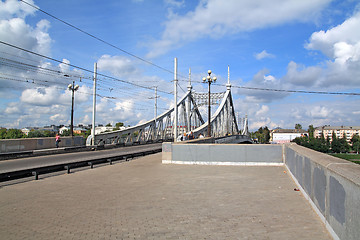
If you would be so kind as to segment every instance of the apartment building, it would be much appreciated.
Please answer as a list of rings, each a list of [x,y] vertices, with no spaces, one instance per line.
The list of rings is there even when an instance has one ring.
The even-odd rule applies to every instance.
[[[339,138],[343,138],[346,134],[346,138],[347,142],[350,142],[351,138],[356,134],[360,135],[360,126],[321,126],[323,127],[319,127],[315,128],[314,135],[314,137],[318,137],[320,138],[322,133],[324,135],[325,139],[328,138],[329,138],[331,142],[332,139],[332,134],[334,131],[338,139]]]

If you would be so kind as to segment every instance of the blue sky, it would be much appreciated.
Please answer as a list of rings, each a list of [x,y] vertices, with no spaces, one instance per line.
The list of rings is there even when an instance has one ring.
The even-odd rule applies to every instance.
[[[23,0],[119,48],[170,71],[174,70],[174,57],[178,58],[180,87],[186,91],[188,72],[191,68],[194,89],[198,92],[206,91],[206,85],[199,83],[209,68],[218,78],[218,85],[211,86],[214,92],[226,91],[227,68],[229,64],[235,110],[241,116],[248,115],[250,129],[255,130],[262,126],[292,128],[299,122],[306,130],[309,124],[316,126],[329,125],[359,125],[360,111],[360,96],[293,93],[253,90],[241,88],[246,87],[291,90],[360,93],[360,3],[355,0],[332,1],[328,0],[271,0],[203,0],[199,1],[173,0],[109,0],[105,1],[65,0],[61,1]],[[90,124],[92,113],[92,83],[91,79],[94,62],[98,62],[98,73],[147,87],[158,86],[160,98],[158,114],[172,107],[173,96],[168,93],[173,91],[173,74],[146,63],[87,35],[19,1],[13,0],[1,0],[0,5],[0,41],[38,53],[90,71],[80,70],[68,65],[35,56],[4,44],[0,44],[0,127],[19,128],[30,126],[70,124],[71,93],[65,89],[74,80],[81,87],[75,94],[75,124]],[[98,82],[97,124],[115,123],[121,121],[131,126],[154,117],[153,90],[136,87],[101,75]],[[179,88],[180,97],[185,93]]]

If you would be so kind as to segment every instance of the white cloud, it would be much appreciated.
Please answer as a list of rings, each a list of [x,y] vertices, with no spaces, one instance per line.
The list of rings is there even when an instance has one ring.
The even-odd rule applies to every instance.
[[[236,93],[242,95],[246,95],[245,102],[261,103],[270,102],[275,100],[282,99],[290,94],[283,92],[253,90],[250,88],[259,88],[260,85],[262,89],[263,88],[274,89],[284,89],[283,83],[278,79],[271,75],[268,75],[268,69],[264,69],[255,74],[255,75],[251,81],[246,83],[244,87],[247,87],[251,89],[237,89]]]
[[[296,86],[299,86],[310,87],[315,85],[322,80],[323,69],[321,67],[315,66],[305,67],[304,65],[298,64],[292,61],[288,64],[287,69],[287,73],[282,80],[287,83],[290,83]]]
[[[2,36],[2,41],[9,43],[13,45],[17,46],[45,55],[49,55],[52,40],[47,32],[51,24],[46,20],[42,20],[38,22],[36,28],[31,27],[30,25],[26,24],[24,19],[18,18],[12,18],[8,20],[0,20],[0,36]],[[0,45],[0,51],[8,52],[13,54],[22,56],[26,55],[27,58],[34,59],[33,55],[25,53],[20,53],[16,49],[10,48],[4,45]]]
[[[320,74],[324,77],[315,79],[314,83],[315,86],[324,87],[343,87],[341,88],[355,87],[359,86],[360,78],[360,30],[360,11],[359,11],[341,24],[326,31],[321,31],[313,33],[310,38],[309,42],[305,47],[310,50],[319,51],[326,55],[329,59],[324,65],[322,69],[323,73]],[[316,72],[319,73],[320,67],[308,67],[310,68],[317,68]]]
[[[164,2],[165,4],[170,6],[179,8],[183,6],[184,6],[185,2],[185,0],[178,1],[176,0],[164,0]]]
[[[269,112],[269,107],[266,105],[262,105],[260,110],[258,110],[255,114],[256,117],[260,116],[265,115]]]
[[[262,52],[255,54],[254,55],[257,60],[260,60],[266,58],[273,58],[276,56],[274,55],[269,53],[265,50],[262,51]]]
[[[355,14],[341,24],[326,31],[321,30],[321,31],[313,33],[310,38],[309,42],[306,46],[307,49],[314,50],[319,50],[330,58],[336,58],[341,57],[341,54],[336,57],[334,45],[340,42],[344,42],[350,45],[354,45],[360,42],[360,31],[357,30],[360,29],[360,11]]]
[[[41,106],[48,106],[57,103],[59,96],[58,90],[53,87],[49,88],[45,88],[27,89],[23,91],[21,96],[20,99],[23,103],[27,103],[32,105]]]
[[[64,73],[68,74],[68,73],[70,70],[70,65],[69,67],[70,61],[66,59],[64,59],[61,61],[63,62],[58,65],[60,69],[61,72]]]
[[[101,56],[97,62],[98,62],[98,66],[99,70],[106,71],[110,71],[110,72],[118,77],[127,77],[135,75],[137,75],[140,73],[138,69],[134,66],[134,62],[128,58],[126,57],[120,56],[116,56],[104,55],[102,56]]]
[[[4,2],[0,0],[0,20],[5,19],[7,19],[15,15],[16,16],[22,18],[24,18],[29,15],[33,15],[34,14],[36,10],[32,7],[17,0],[5,0]],[[32,5],[36,6],[33,1],[34,0],[27,0],[28,3]]]
[[[9,103],[7,108],[5,109],[5,113],[8,114],[20,114],[22,111],[20,107],[17,103]]]
[[[314,0],[292,1],[275,0],[271,1],[263,0],[255,0],[251,1],[245,0],[229,0],[225,2],[222,0],[202,0],[194,11],[187,12],[183,17],[176,14],[170,14],[167,22],[165,22],[165,28],[160,40],[153,42],[150,47],[151,51],[146,55],[149,57],[155,57],[162,54],[179,45],[205,37],[219,38],[227,34],[231,34],[278,25],[294,21],[312,21],[317,18],[318,13],[332,0]]]
[[[308,110],[307,114],[309,117],[316,118],[329,118],[332,113],[333,115],[333,110],[330,109],[324,106],[316,106],[311,109]]]

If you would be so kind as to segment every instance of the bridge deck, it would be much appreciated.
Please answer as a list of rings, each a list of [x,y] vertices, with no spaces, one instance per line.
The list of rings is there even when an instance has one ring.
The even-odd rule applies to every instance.
[[[294,191],[295,186],[283,167],[233,167],[229,166],[161,165],[161,153],[140,158],[133,161],[78,172],[67,175],[63,175],[7,186],[0,187],[0,239],[208,239],[331,239],[322,223],[300,192]]]

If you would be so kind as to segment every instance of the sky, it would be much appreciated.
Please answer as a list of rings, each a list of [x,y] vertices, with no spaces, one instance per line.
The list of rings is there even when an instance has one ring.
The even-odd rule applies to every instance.
[[[206,76],[209,68],[218,79],[211,87],[211,92],[222,92],[226,90],[229,66],[235,112],[241,117],[248,116],[249,130],[254,131],[261,127],[276,128],[293,128],[298,122],[306,130],[311,123],[314,127],[326,125],[337,126],[360,126],[360,2],[356,0],[202,0],[198,1],[176,0],[109,0],[105,1],[79,0],[46,1],[42,0],[0,0],[0,127],[13,128],[52,125],[70,125],[71,93],[67,88],[74,80],[79,89],[75,92],[74,125],[92,123],[94,63],[98,63],[96,125],[121,122],[132,126],[154,118],[154,87],[158,89],[158,115],[173,106],[174,57],[178,59],[179,98],[186,93],[190,68],[193,88],[196,92],[207,92],[207,85],[201,83],[202,77]]]

